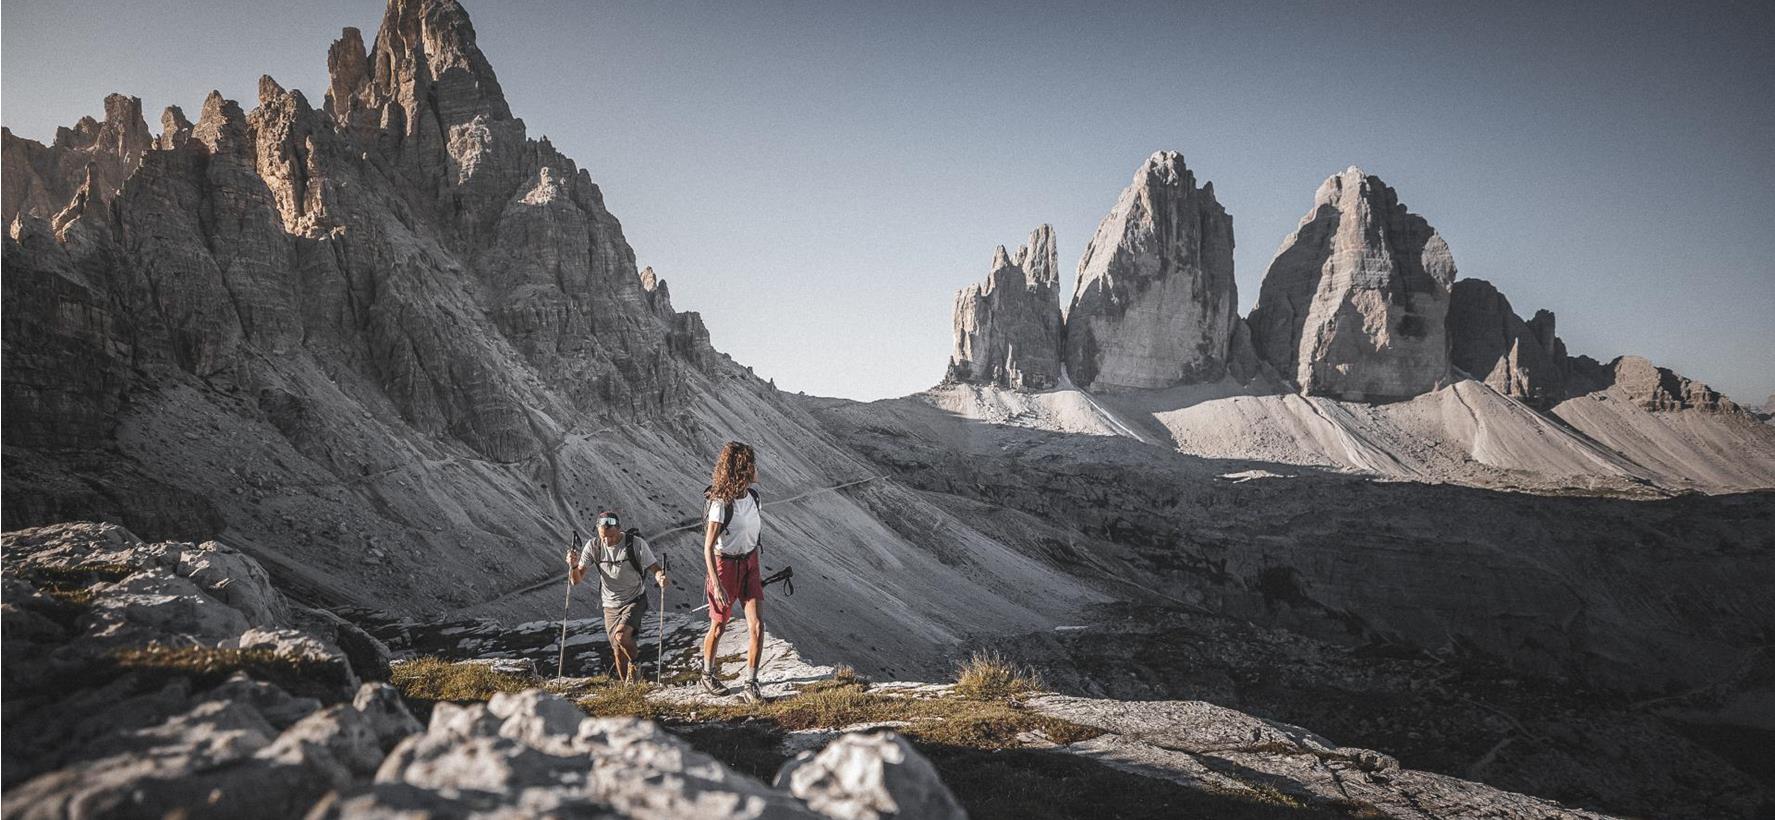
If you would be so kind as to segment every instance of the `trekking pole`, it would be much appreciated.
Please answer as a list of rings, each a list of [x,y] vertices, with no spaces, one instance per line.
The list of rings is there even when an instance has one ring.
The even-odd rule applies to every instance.
[[[560,643],[560,650],[557,673],[557,679],[564,677],[564,663],[566,651],[567,622],[570,611],[571,594],[573,586],[570,569],[563,614]],[[573,540],[568,553],[571,557],[572,550],[578,546],[579,538],[577,529],[573,529]]]
[[[666,607],[666,586],[662,585],[660,589],[660,603],[658,641],[658,658],[656,664],[656,686],[663,686],[663,647],[665,635],[664,628],[664,619]],[[669,573],[668,566],[669,562],[666,554],[662,551],[659,558],[662,573]]]

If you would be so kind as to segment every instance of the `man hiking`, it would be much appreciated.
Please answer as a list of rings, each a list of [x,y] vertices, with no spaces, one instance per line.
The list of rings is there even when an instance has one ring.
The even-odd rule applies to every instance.
[[[716,675],[715,658],[718,645],[736,604],[742,605],[749,633],[746,677],[741,692],[747,701],[755,703],[764,700],[757,678],[763,643],[763,589],[760,568],[761,521],[758,494],[750,488],[757,478],[753,448],[740,442],[727,442],[717,459],[708,491],[704,553],[707,576],[705,590],[711,622],[703,647],[702,687],[711,695],[724,695],[728,691]]]
[[[632,680],[636,675],[635,661],[638,656],[636,638],[648,606],[643,577],[651,575],[662,591],[669,579],[645,541],[634,528],[624,532],[617,512],[605,511],[598,514],[596,536],[586,542],[577,557],[570,550],[567,556],[570,583],[577,585],[586,574],[589,567],[595,564],[601,581],[601,603],[614,661],[613,677],[618,680]]]

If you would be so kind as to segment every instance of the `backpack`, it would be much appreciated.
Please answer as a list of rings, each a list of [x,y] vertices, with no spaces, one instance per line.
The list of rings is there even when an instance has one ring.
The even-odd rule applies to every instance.
[[[624,537],[620,545],[624,552],[627,561],[639,576],[644,570],[639,564],[639,560],[631,545],[632,539],[640,534],[640,530],[636,528],[630,528],[624,532]]]
[[[723,519],[719,524],[720,528],[716,531],[718,537],[724,533],[732,519],[733,513],[734,501],[730,500],[724,502],[722,507]],[[761,506],[760,496],[755,488],[748,488],[747,493],[755,502]],[[705,488],[705,498],[710,499],[713,488],[712,484]],[[760,521],[760,536],[757,546],[762,547],[762,515]]]

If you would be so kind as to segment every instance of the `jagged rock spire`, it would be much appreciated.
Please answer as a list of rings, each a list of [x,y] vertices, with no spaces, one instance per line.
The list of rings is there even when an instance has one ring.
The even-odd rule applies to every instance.
[[[1021,389],[1046,389],[1058,385],[1061,369],[1062,322],[1057,298],[1058,268],[1053,228],[1044,224],[1032,232],[1014,260],[1002,245],[996,248],[991,270],[984,284],[971,284],[957,293],[954,315],[955,342],[947,373],[947,380],[989,383]]]
[[[1505,393],[1541,409],[1549,409],[1566,396],[1567,351],[1563,342],[1555,333],[1555,317],[1551,311],[1541,310],[1526,322],[1512,310],[1509,300],[1485,279],[1466,279],[1453,283],[1447,329],[1451,340],[1451,360],[1455,367]]]
[[[155,142],[143,117],[140,98],[114,93],[104,99],[105,120],[83,117],[72,127],[58,128],[51,145],[17,137],[7,129],[0,138],[4,167],[0,175],[0,221],[8,224],[22,211],[47,220],[67,207],[78,190],[90,182],[92,197],[108,202]]]
[[[1423,218],[1407,210],[1393,189],[1354,166],[1328,178],[1316,192],[1313,207],[1282,245],[1265,276],[1257,305],[1249,320],[1257,352],[1305,393],[1354,400],[1382,401],[1409,398],[1429,391],[1448,380],[1450,348],[1445,326],[1456,268],[1446,243]]]
[[[1180,153],[1161,151],[1147,159],[1101,224],[1079,264],[1078,283],[1066,319],[1065,360],[1072,380],[1082,387],[1160,388],[1184,382],[1216,380],[1226,373],[1227,353],[1236,320],[1237,298],[1234,279],[1232,219],[1215,199],[1211,183],[1198,188]]]
[[[464,9],[454,0],[390,0],[372,49],[366,55],[359,30],[347,27],[328,52],[329,84],[326,107],[338,120],[347,121],[358,111],[376,111],[381,127],[397,127],[410,137],[434,128],[446,135],[451,127],[483,117],[496,122],[513,118],[492,67],[476,45],[475,31]]]
[[[178,147],[190,138],[193,125],[178,105],[166,107],[161,116],[162,134],[157,138],[155,147],[161,150],[170,150]]]

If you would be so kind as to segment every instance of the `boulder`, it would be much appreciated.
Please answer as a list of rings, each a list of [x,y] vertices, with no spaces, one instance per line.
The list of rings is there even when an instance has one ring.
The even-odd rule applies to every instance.
[[[1028,241],[1012,258],[1001,245],[997,248],[990,273],[984,283],[969,285],[957,293],[954,312],[954,346],[945,381],[985,383],[1018,389],[1041,390],[1057,386],[1061,375],[1062,319],[1058,301],[1057,256],[1052,228],[1044,224],[1031,233]]]
[[[1066,316],[1065,362],[1070,380],[1082,388],[1160,388],[1186,382],[1214,381],[1225,375],[1237,317],[1237,294],[1233,271],[1233,231],[1231,218],[1215,198],[1212,183],[1199,186],[1179,153],[1163,151],[1149,157],[1100,224],[1079,264],[1077,286]]]
[[[896,732],[844,733],[817,753],[803,752],[783,766],[774,779],[775,787],[787,790],[820,814],[843,820],[879,820],[883,818],[928,818],[932,820],[965,820],[967,814],[940,779],[934,767]]]
[[[400,742],[382,763],[372,783],[348,789],[319,803],[310,818],[395,816],[405,812],[442,812],[514,816],[555,815],[611,817],[807,818],[815,816],[797,799],[736,773],[648,721],[626,718],[588,719],[571,702],[534,688],[521,693],[499,695],[488,703],[463,707],[445,703],[435,707],[429,728]]]
[[[1431,391],[1449,379],[1449,344],[1446,324],[1456,268],[1446,243],[1423,218],[1410,212],[1381,180],[1353,166],[1327,179],[1317,190],[1313,206],[1294,233],[1286,238],[1264,277],[1257,305],[1248,320],[1257,353],[1306,394],[1358,401],[1390,401],[1410,398]]]

